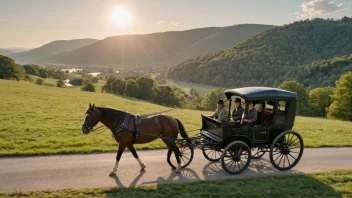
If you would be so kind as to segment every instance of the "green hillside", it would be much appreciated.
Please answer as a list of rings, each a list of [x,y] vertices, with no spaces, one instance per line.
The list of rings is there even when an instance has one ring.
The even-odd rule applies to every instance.
[[[66,153],[80,153],[97,152],[116,151],[117,145],[109,130],[99,134],[94,133],[87,135],[81,134],[81,128],[85,111],[89,102],[102,106],[110,107],[122,110],[128,111],[134,114],[147,114],[166,110],[168,108],[135,99],[117,96],[106,93],[93,93],[80,91],[76,89],[41,86],[30,83],[7,80],[0,80],[0,99],[2,107],[0,113],[0,156],[17,155],[24,155]],[[294,129],[301,133],[305,141],[305,145],[309,147],[332,146],[352,146],[352,123],[342,121],[301,117],[297,117]],[[201,124],[201,111],[185,110],[174,110],[167,114],[178,118],[184,123],[187,130],[199,128]],[[135,146],[139,149],[164,148],[163,142],[159,140],[149,144]]]
[[[183,31],[175,31],[138,35],[126,35],[109,37],[105,39],[88,46],[83,47],[68,53],[62,53],[39,61],[42,63],[56,63],[72,65],[81,64],[101,66],[101,65],[140,66],[155,66],[169,64],[174,64],[185,59],[192,58],[209,53],[230,47],[255,35],[275,26],[270,25],[245,24],[226,27],[216,27],[202,28]]]
[[[28,51],[21,52],[13,54],[10,54],[10,57],[14,59],[17,63],[24,64],[32,63],[35,62],[40,59],[57,54],[62,53],[80,48],[81,47],[89,45],[97,41],[96,39],[76,39],[74,40],[60,40],[54,41],[34,49],[32,49]]]
[[[295,78],[304,74],[305,70],[296,68],[317,61],[335,58],[337,56],[349,55],[352,54],[352,18],[344,18],[340,20],[318,19],[301,21],[279,27],[270,29],[243,42],[229,49],[217,52],[193,59],[187,60],[172,68],[167,72],[167,77],[172,79],[226,87],[257,86],[278,86],[282,81]],[[346,68],[336,67],[333,74],[340,74]],[[339,75],[336,75],[332,81],[337,80]],[[316,82],[307,82],[308,86]],[[319,70],[313,70],[319,75]],[[316,84],[313,86],[321,86]]]

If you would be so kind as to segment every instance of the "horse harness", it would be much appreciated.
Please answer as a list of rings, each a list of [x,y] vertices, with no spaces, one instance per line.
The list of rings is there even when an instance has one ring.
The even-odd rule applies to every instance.
[[[132,132],[133,134],[133,144],[138,143],[139,141],[140,131],[140,127],[142,120],[140,116],[141,115],[138,115],[134,116],[127,112],[126,112],[122,122],[119,122],[113,131],[113,134],[114,136],[118,134],[119,132],[124,131]],[[132,130],[129,126],[130,120],[131,118],[134,119],[134,127]]]

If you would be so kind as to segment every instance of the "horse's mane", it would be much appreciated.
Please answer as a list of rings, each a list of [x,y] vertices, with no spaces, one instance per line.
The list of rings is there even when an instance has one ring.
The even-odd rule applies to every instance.
[[[104,107],[96,107],[102,114],[103,116],[108,117],[121,117],[125,115],[127,113],[124,111],[122,111],[110,108]]]

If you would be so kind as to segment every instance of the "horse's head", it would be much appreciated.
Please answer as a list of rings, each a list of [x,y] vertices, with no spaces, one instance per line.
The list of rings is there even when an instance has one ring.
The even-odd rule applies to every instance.
[[[92,131],[93,127],[97,125],[99,121],[99,113],[100,113],[98,109],[96,109],[95,104],[91,105],[89,102],[89,106],[85,114],[84,121],[82,127],[82,133],[84,134],[88,134]]]

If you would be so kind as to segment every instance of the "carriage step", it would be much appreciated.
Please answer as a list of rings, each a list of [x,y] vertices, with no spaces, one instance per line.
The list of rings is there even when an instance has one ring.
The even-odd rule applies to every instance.
[[[212,140],[216,142],[221,142],[222,140],[222,138],[220,136],[216,135],[213,133],[208,131],[202,130],[200,133],[208,138],[210,138]]]

